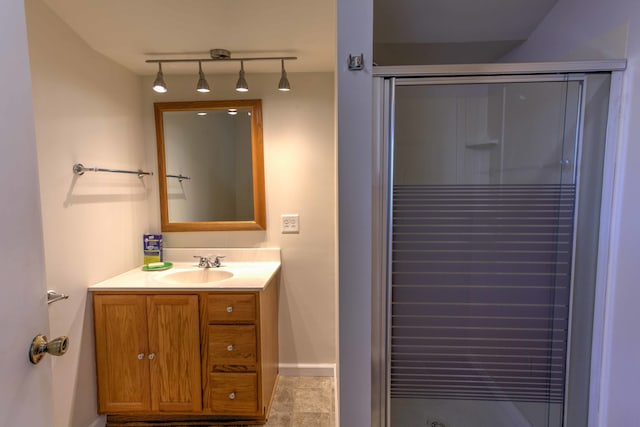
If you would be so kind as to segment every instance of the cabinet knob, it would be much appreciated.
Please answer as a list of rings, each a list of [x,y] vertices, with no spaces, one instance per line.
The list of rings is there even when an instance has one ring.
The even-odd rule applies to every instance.
[[[228,313],[232,313],[233,311],[233,306],[227,306],[226,310],[227,310]]]
[[[144,359],[145,354],[144,353],[140,353],[137,355],[137,359],[140,360]]]
[[[232,350],[233,352],[234,348],[233,344],[229,344],[227,347],[227,351],[231,352]]]
[[[229,399],[232,400],[236,399],[235,398],[235,392],[231,392],[229,395]]]
[[[156,357],[155,353],[151,353],[148,355],[148,359],[151,360],[155,359],[155,355]]]

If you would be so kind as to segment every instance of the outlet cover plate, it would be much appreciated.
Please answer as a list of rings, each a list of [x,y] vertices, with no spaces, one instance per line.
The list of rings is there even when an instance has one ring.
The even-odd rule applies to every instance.
[[[282,214],[281,217],[281,232],[284,234],[291,234],[300,232],[299,223],[299,214]]]

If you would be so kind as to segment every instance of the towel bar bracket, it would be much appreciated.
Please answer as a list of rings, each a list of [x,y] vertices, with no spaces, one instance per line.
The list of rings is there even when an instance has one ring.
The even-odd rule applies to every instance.
[[[70,297],[68,295],[61,293],[59,293],[54,290],[48,290],[47,293],[47,304],[49,304],[62,300],[67,299]]]

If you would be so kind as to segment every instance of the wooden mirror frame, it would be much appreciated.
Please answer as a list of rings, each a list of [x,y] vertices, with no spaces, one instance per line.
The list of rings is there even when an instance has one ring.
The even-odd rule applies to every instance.
[[[262,113],[261,100],[202,101],[184,102],[162,102],[154,103],[157,145],[161,227],[162,232],[211,231],[266,230],[266,219],[264,173],[263,136]],[[251,119],[253,199],[254,221],[221,221],[199,222],[169,222],[164,133],[164,126],[163,113],[174,111],[191,111],[226,110],[231,108],[251,110]]]

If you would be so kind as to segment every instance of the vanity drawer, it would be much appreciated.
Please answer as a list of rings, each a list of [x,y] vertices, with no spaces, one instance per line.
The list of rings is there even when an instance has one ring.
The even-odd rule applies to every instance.
[[[255,414],[258,412],[257,373],[212,373],[210,376],[210,403],[212,412],[234,415],[239,414]]]
[[[214,295],[209,295],[207,304],[208,318],[209,322],[254,322],[256,318],[256,298],[255,294],[216,294]]]
[[[208,327],[209,333],[208,341],[209,343],[209,360],[211,365],[224,364],[255,365],[257,362],[256,329],[255,325],[211,325]]]

